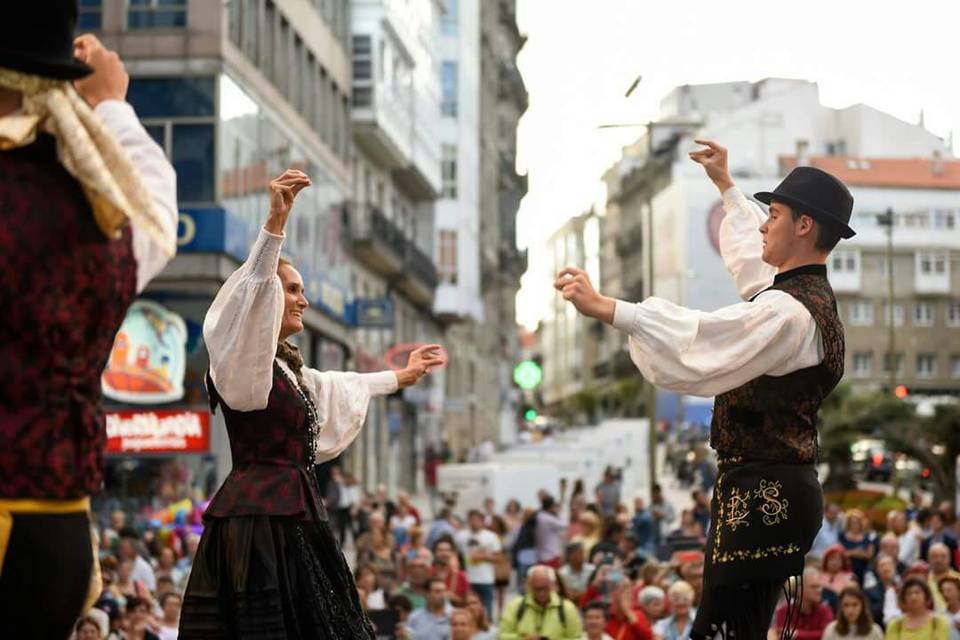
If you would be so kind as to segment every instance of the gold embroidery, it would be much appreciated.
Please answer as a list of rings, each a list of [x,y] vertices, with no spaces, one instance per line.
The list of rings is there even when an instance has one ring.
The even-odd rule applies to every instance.
[[[726,562],[764,559],[769,557],[790,555],[801,551],[799,547],[793,543],[785,545],[778,545],[746,550],[730,550],[720,554],[714,553],[714,562]]]
[[[713,542],[712,562],[716,563],[718,560],[718,553],[721,542],[721,534],[723,526],[724,518],[723,483],[725,477],[725,473],[720,473],[717,480],[716,491],[716,496],[718,507],[718,516],[716,526],[715,538]]]
[[[759,488],[754,491],[754,497],[763,500],[759,510],[763,513],[762,519],[765,525],[772,526],[778,524],[783,521],[787,520],[787,514],[788,500],[780,497],[782,485],[779,481],[768,481],[761,478]]]
[[[748,518],[750,511],[750,505],[749,501],[750,493],[749,491],[744,494],[740,493],[739,488],[734,487],[727,502],[728,513],[724,521],[733,532],[740,526],[749,526]]]

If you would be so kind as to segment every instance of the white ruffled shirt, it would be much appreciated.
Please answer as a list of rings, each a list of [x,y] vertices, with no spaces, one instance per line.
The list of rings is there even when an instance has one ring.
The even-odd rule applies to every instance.
[[[229,407],[237,411],[251,411],[266,408],[273,382],[273,365],[276,360],[294,384],[298,384],[288,366],[276,358],[276,353],[284,307],[284,294],[277,270],[284,236],[272,234],[262,228],[247,260],[221,287],[205,318],[203,332],[210,359],[210,374],[220,396]],[[397,377],[393,371],[366,373],[320,371],[304,366],[301,373],[304,385],[316,408],[319,421],[315,461],[322,462],[335,458],[357,437],[363,425],[371,398],[392,393],[398,389]]]
[[[176,195],[176,174],[164,152],[144,129],[131,105],[120,100],[104,100],[97,105],[95,113],[100,116],[106,127],[129,155],[132,163],[138,171],[147,191],[153,199],[158,211],[164,214],[165,230],[172,239],[176,237],[179,214]],[[161,272],[170,259],[149,233],[140,228],[136,220],[130,222],[133,252],[137,265],[137,293],[141,292],[152,279]]]
[[[628,345],[631,358],[646,379],[667,390],[699,396],[712,396],[734,389],[762,375],[781,376],[820,363],[825,355],[820,332],[809,311],[794,297],[780,290],[763,291],[773,284],[777,269],[762,261],[762,236],[758,230],[765,218],[763,210],[735,186],[722,193],[725,216],[720,229],[721,255],[734,280],[743,302],[709,312],[689,309],[660,298],[651,297],[638,304],[616,300],[613,326],[629,334]],[[749,300],[763,290],[754,301]]]

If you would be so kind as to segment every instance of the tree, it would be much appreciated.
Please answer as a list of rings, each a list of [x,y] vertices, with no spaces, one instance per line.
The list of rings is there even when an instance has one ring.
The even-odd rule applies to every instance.
[[[829,490],[847,490],[857,488],[850,449],[855,440],[865,437],[875,437],[884,441],[889,449],[919,461],[929,471],[935,501],[952,500],[956,490],[955,469],[960,449],[960,405],[939,405],[930,416],[919,416],[915,404],[884,394],[852,394],[848,385],[840,385],[825,401],[821,409],[821,452],[830,467],[824,487]]]

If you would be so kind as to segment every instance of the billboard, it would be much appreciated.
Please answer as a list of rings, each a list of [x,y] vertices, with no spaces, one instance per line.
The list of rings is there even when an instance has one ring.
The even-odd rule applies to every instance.
[[[107,454],[141,454],[208,453],[210,446],[210,415],[207,411],[185,410],[150,410],[144,411],[126,410],[106,413]]]
[[[101,384],[104,396],[125,403],[148,404],[177,401],[183,397],[186,356],[187,329],[184,320],[177,314],[154,302],[147,300],[137,300],[131,306],[114,340],[107,366],[101,376]]]

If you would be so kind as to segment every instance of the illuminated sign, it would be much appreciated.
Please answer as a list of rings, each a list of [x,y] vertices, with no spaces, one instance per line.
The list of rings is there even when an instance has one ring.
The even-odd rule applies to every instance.
[[[181,410],[159,410],[157,411],[119,411],[106,413],[107,453],[116,454],[147,453],[205,453],[209,451],[209,414],[205,411]]]
[[[106,368],[101,376],[101,386],[106,397],[125,403],[147,404],[180,400],[184,393],[183,385],[185,372],[187,331],[183,318],[156,303],[146,300],[137,300],[131,306],[115,338]]]

